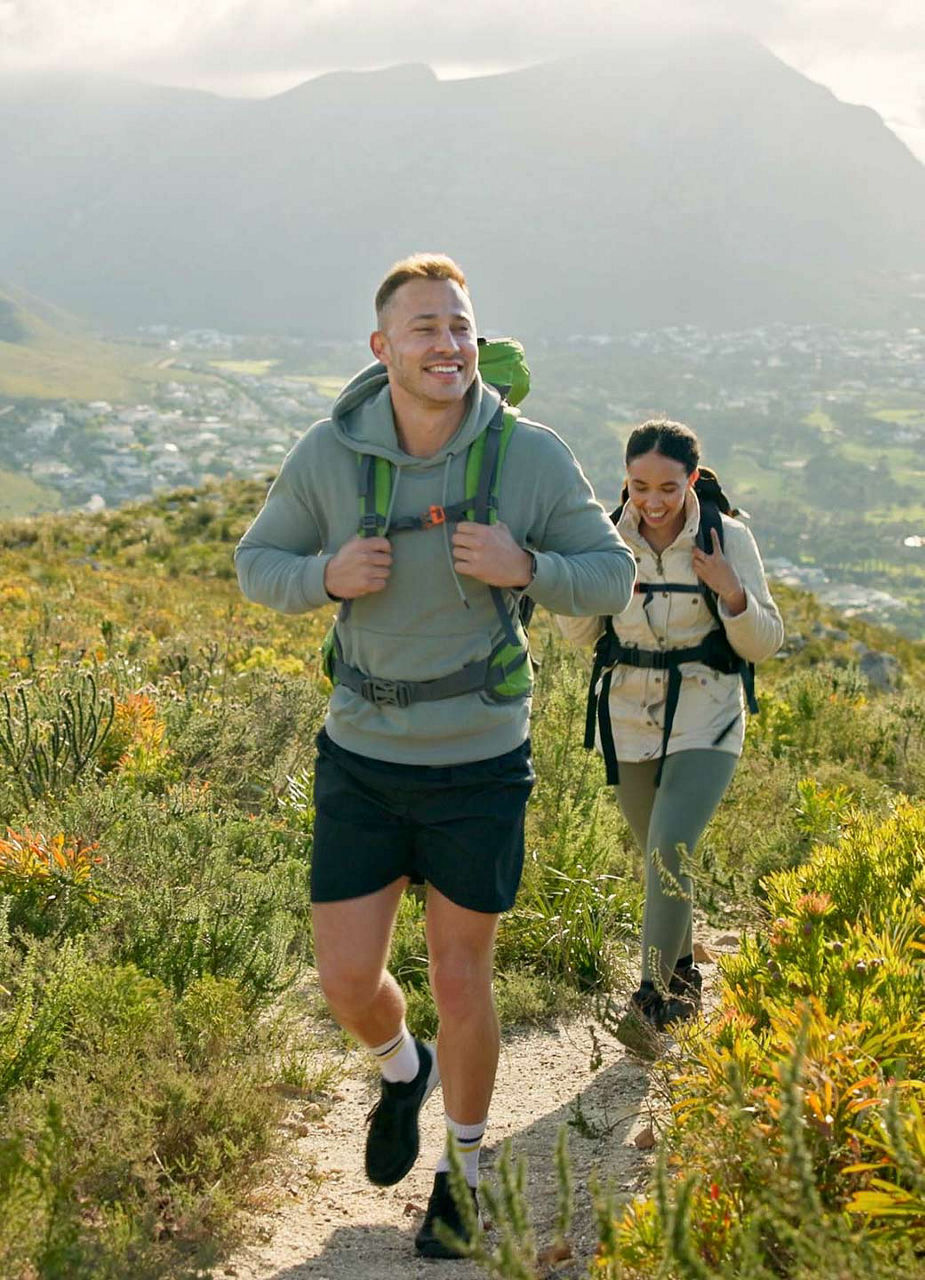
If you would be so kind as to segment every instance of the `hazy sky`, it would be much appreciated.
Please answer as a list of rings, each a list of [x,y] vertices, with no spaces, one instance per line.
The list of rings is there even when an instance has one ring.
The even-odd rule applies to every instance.
[[[212,89],[222,93],[263,95],[280,91],[325,70],[379,66],[406,61],[427,62],[443,75],[469,74],[539,61],[642,29],[675,32],[702,25],[739,30],[754,35],[789,64],[832,89],[841,100],[871,105],[920,157],[925,161],[925,1],[915,0],[573,0],[474,0],[452,6],[429,0],[0,0],[0,71],[35,69],[97,69],[160,82]]]

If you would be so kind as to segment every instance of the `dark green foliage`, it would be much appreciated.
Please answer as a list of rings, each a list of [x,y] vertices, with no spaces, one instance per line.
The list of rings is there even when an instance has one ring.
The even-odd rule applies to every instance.
[[[2,999],[0,1006],[0,1107],[11,1090],[38,1082],[52,1067],[64,1043],[81,988],[80,978],[86,964],[80,948],[65,943],[58,951],[32,946],[22,958],[10,947],[6,946],[0,976]]]
[[[41,1276],[117,1276],[185,1274],[184,1266],[209,1262],[227,1227],[230,1206],[253,1180],[258,1160],[267,1150],[278,1105],[266,1088],[273,1040],[255,1030],[240,987],[230,979],[203,978],[190,984],[176,1004],[164,984],[133,967],[92,959],[84,948],[67,944],[57,954],[46,947],[18,960],[9,949],[0,976],[6,994],[0,1014],[0,1104],[4,1109],[4,1137],[0,1139],[0,1275],[19,1275],[29,1260]]]
[[[6,1137],[0,1140],[0,1193],[7,1208],[0,1230],[0,1274],[17,1276],[30,1260],[38,1274],[49,1278],[110,1275],[125,1280],[138,1276],[186,1275],[214,1260],[226,1229],[229,1204],[252,1183],[257,1162],[265,1154],[276,1106],[253,1070],[228,1065],[194,1073],[181,1062],[150,1054],[136,1064],[107,1055],[90,1057],[79,1066],[62,1063],[54,1081],[42,1093],[22,1094],[8,1111]]]
[[[63,680],[53,681],[49,689],[20,683],[12,693],[4,690],[0,710],[0,752],[24,801],[28,802],[76,781],[91,764],[104,742],[112,724],[115,704],[112,694],[99,694],[93,673],[63,670]]]
[[[224,690],[221,698],[205,703],[176,701],[166,712],[172,751],[185,777],[205,783],[228,802],[249,809],[259,808],[284,791],[287,779],[314,759],[314,738],[320,728],[327,699],[320,688],[307,680],[256,669],[236,679],[233,686]]]

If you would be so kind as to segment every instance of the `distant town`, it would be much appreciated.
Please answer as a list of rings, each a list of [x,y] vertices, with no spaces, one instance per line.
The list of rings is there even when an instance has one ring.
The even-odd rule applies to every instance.
[[[548,351],[541,343],[529,354],[536,375],[530,411],[564,433],[600,493],[609,495],[618,469],[618,437],[657,408],[691,422],[705,435],[710,460],[735,477],[767,550],[769,573],[808,589],[845,611],[901,622],[910,603],[894,570],[886,581],[861,570],[845,572],[844,556],[820,555],[812,532],[768,543],[765,528],[792,496],[813,513],[825,508],[839,515],[856,501],[849,486],[840,497],[837,484],[864,473],[865,492],[878,492],[885,504],[909,513],[909,523],[875,528],[879,542],[866,559],[881,557],[898,541],[900,558],[922,579],[925,547],[925,329],[863,332],[778,325],[718,335],[691,326],[618,335],[578,335]],[[161,346],[165,380],[153,384],[144,404],[19,401],[0,408],[0,464],[59,494],[61,506],[99,511],[161,491],[228,475],[269,479],[308,424],[327,413],[344,378],[370,358],[362,344],[330,349],[329,374],[305,374],[301,368],[321,368],[318,349],[302,348],[297,340],[256,339],[209,329],[177,332],[158,327],[142,332],[143,340]],[[820,446],[832,464],[820,463]]]
[[[277,469],[283,456],[312,420],[322,415],[335,396],[323,379],[242,372],[223,368],[221,352],[230,350],[234,338],[211,330],[196,331],[170,339],[178,353],[175,367],[207,374],[209,379],[162,382],[153,389],[149,402],[121,406],[102,400],[85,403],[64,401],[18,412],[23,428],[16,443],[15,466],[40,484],[57,490],[65,506],[101,510],[169,488],[200,485],[207,477],[234,474],[257,478]]]

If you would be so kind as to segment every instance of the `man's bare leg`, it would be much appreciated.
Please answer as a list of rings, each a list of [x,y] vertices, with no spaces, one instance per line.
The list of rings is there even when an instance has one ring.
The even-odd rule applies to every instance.
[[[495,1079],[500,1045],[499,1026],[492,995],[494,945],[499,916],[459,907],[430,885],[428,889],[426,923],[431,985],[440,1019],[437,1047],[446,1113],[462,1125],[477,1124],[487,1116]]]
[[[365,1166],[367,1176],[375,1185],[390,1186],[401,1180],[413,1166],[419,1152],[418,1113],[439,1080],[433,1050],[412,1039],[404,1025],[405,1001],[397,984],[386,968],[395,914],[407,880],[403,878],[384,889],[364,897],[334,904],[316,903],[314,909],[316,955],[323,992],[338,1023],[377,1054],[383,1072],[380,1099],[371,1115],[366,1137]],[[396,1062],[408,1070],[388,1079],[382,1056],[394,1069]]]
[[[398,984],[386,968],[395,916],[407,879],[401,878],[377,892],[349,900],[313,904],[314,951],[322,989],[332,1014],[339,1024],[362,1043],[370,1047],[381,1044],[397,1033],[405,1015],[405,1001]]]

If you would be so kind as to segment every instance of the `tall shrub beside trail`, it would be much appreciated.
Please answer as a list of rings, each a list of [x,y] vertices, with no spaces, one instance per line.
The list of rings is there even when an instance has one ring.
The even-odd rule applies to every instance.
[[[594,1274],[628,1280],[689,1280],[694,1277],[823,1278],[865,1274],[885,1280],[921,1274],[915,1254],[925,1248],[925,1113],[920,1102],[925,1086],[925,808],[902,800],[886,820],[850,814],[838,842],[817,846],[805,866],[769,877],[766,886],[772,922],[723,964],[723,1007],[713,1022],[700,1022],[683,1038],[678,1065],[669,1068],[673,1109],[652,1194],[607,1223],[596,1260]]]
[[[217,664],[183,672],[189,683],[180,686],[173,658],[161,674],[114,653],[90,658],[92,680],[77,657],[72,663],[34,660],[34,678],[0,709],[0,1274],[37,1280],[143,1280],[204,1273],[232,1237],[237,1212],[250,1195],[275,1136],[282,1102],[274,1087],[295,1062],[310,1087],[313,1069],[288,1011],[268,1009],[298,970],[308,949],[307,841],[278,803],[286,771],[306,751],[320,700],[272,670],[227,679]]]
[[[691,867],[697,890],[697,903],[715,922],[730,912],[735,918],[761,921],[770,874],[803,864],[816,843],[836,840],[850,809],[857,807],[879,817],[890,811],[898,792],[914,798],[925,794],[925,708],[920,690],[911,686],[896,694],[873,695],[853,669],[824,665],[777,671],[766,664],[759,673],[761,713],[748,721],[746,750],[728,792],[698,848]]]

